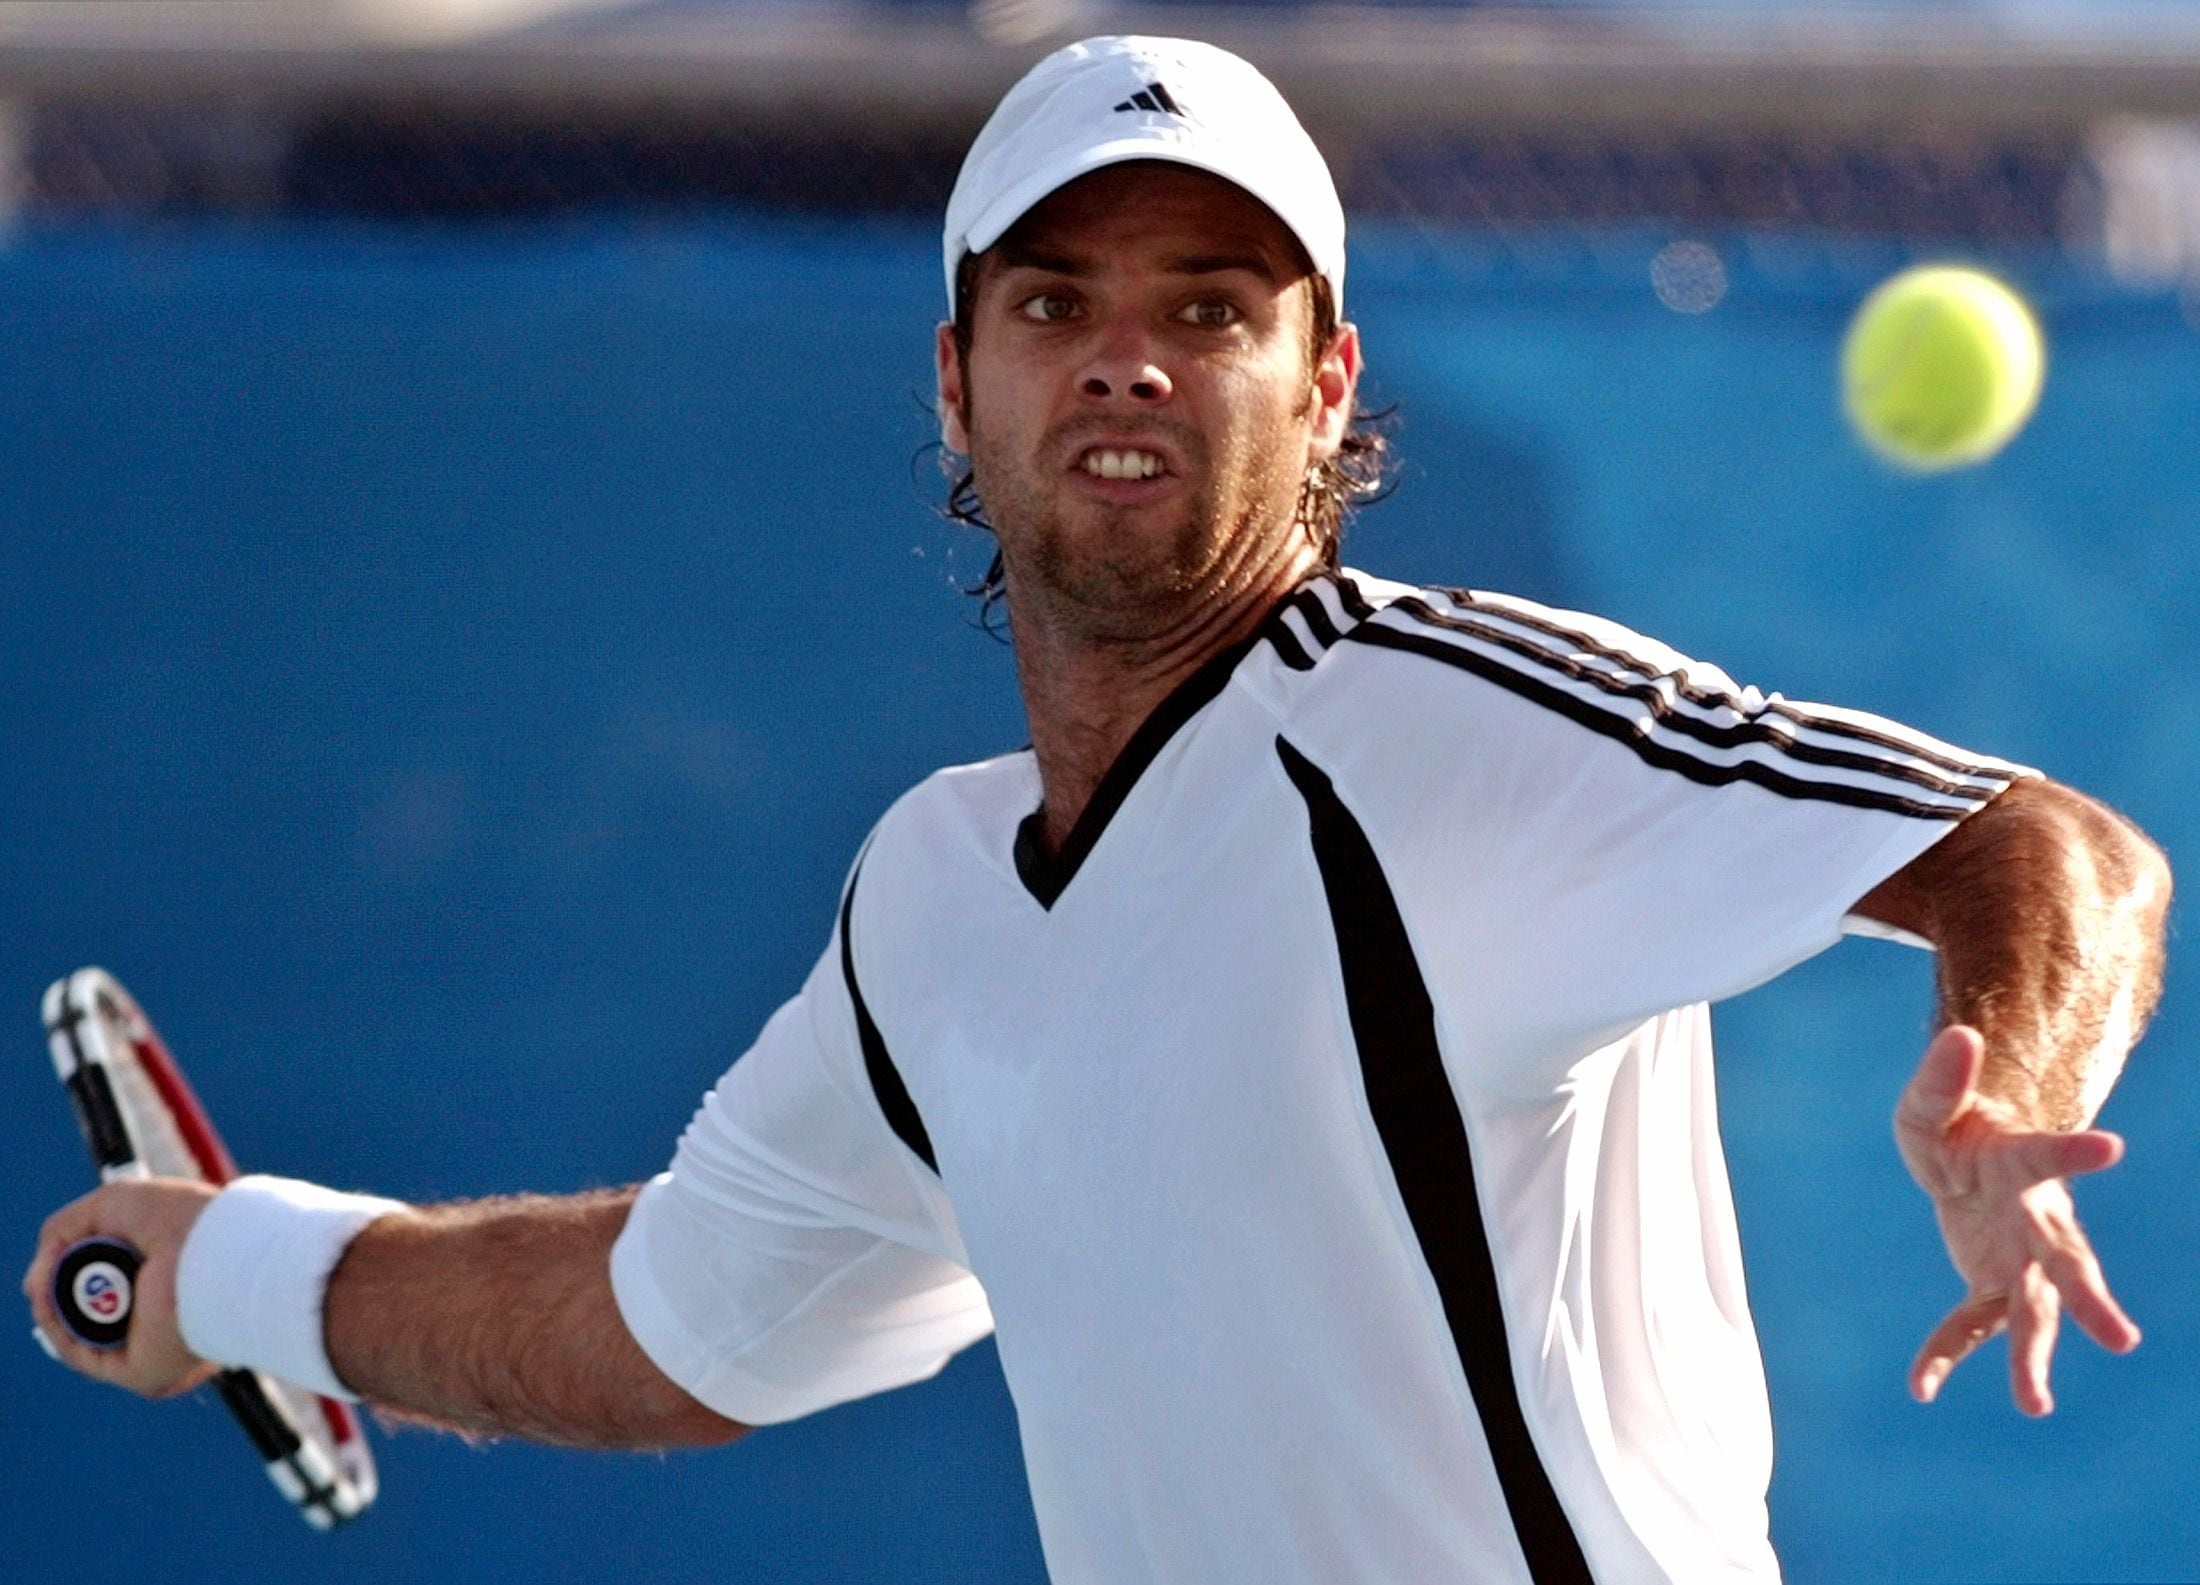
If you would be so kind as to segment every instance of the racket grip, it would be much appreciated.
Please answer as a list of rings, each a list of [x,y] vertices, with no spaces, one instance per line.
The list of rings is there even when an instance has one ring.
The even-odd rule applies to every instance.
[[[73,1337],[94,1348],[117,1349],[125,1344],[134,1303],[135,1283],[143,1259],[137,1249],[124,1240],[97,1236],[76,1242],[65,1250],[54,1272],[52,1295],[55,1309]]]

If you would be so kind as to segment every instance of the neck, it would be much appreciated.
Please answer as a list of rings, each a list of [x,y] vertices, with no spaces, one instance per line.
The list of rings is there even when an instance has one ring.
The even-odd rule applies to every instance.
[[[1302,537],[1294,536],[1290,546],[1256,566],[1223,568],[1197,588],[1158,604],[1152,622],[1131,633],[1112,633],[1042,600],[1019,602],[1012,567],[1010,599],[1018,674],[1043,790],[1042,813],[1046,849],[1057,853],[1105,775],[1139,727],[1171,693],[1210,660],[1252,635],[1274,607],[1316,569],[1317,559]]]

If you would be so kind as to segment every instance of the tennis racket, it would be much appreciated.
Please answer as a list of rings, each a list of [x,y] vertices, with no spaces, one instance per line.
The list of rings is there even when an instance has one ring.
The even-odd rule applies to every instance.
[[[236,1166],[157,1031],[122,986],[101,968],[84,968],[49,987],[41,1004],[50,1052],[102,1181],[158,1176],[192,1178],[217,1186],[236,1176]],[[274,1484],[312,1526],[329,1530],[371,1505],[377,1491],[376,1469],[360,1423],[350,1407],[251,1370],[231,1369],[215,1377],[216,1390],[257,1450]],[[120,1347],[126,1337],[139,1254],[120,1240],[94,1238],[73,1245],[56,1268],[54,1303],[73,1333],[96,1347]]]

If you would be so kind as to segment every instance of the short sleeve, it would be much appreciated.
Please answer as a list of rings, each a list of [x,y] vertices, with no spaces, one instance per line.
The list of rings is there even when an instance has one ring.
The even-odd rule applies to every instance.
[[[1366,804],[1378,849],[1393,854],[1424,962],[1459,992],[1450,1001],[1502,1050],[1577,1051],[1671,1008],[1737,995],[1835,942],[1864,895],[2029,771],[1864,712],[1802,703],[1736,685],[1725,673],[1603,619],[1499,597],[1421,595],[1394,602],[1354,633],[1380,650],[1392,732],[1375,735],[1339,791]]]
[[[838,957],[837,936],[798,996],[779,1009],[750,1048],[708,1094],[680,1141],[670,1168],[644,1187],[612,1254],[612,1282],[623,1318],[642,1348],[667,1375],[707,1406],[746,1425],[773,1423],[928,1377],[993,1328],[985,1294],[967,1269],[949,1205],[935,1175],[893,1134],[868,1087]]]

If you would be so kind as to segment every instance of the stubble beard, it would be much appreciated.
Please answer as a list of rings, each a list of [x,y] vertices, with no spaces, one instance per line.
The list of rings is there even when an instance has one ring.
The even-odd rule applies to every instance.
[[[980,497],[1000,545],[1008,583],[1010,620],[1041,621],[1056,632],[1095,641],[1133,642],[1153,637],[1182,621],[1187,609],[1226,589],[1233,567],[1260,559],[1263,541],[1288,535],[1298,496],[1265,477],[1259,459],[1234,455],[1255,445],[1249,437],[1234,443],[1214,467],[1202,437],[1181,426],[1147,426],[1147,433],[1167,440],[1196,482],[1176,504],[1172,517],[1157,521],[1153,509],[1071,501],[1066,488],[1042,475],[1043,464],[1021,465],[971,423],[971,461]],[[1242,478],[1251,488],[1229,507],[1219,500],[1214,481],[1223,476]],[[1077,440],[1073,432],[1049,437],[1038,449],[1039,457],[1060,456]]]

